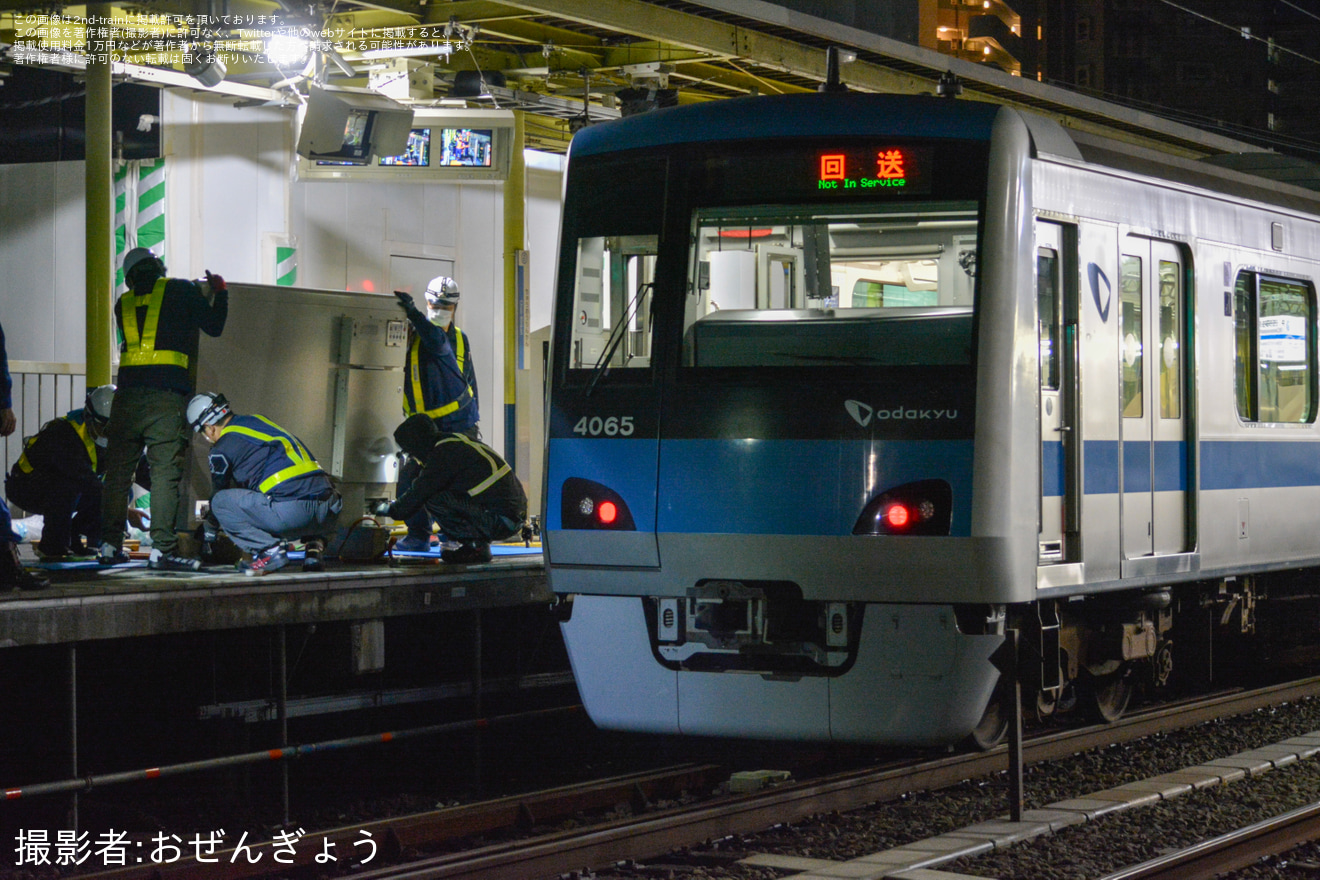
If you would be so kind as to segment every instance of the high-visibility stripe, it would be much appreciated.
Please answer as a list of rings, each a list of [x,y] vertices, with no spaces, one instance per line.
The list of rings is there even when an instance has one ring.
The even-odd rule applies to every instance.
[[[86,423],[72,419],[66,419],[72,426],[84,445],[90,460],[93,471],[96,470],[98,461],[97,448],[94,441],[90,436]],[[23,450],[16,464],[22,472],[30,474],[35,469],[26,455],[38,438],[39,433],[25,439]]]
[[[511,467],[506,463],[497,466],[496,460],[484,446],[461,434],[456,434],[438,442],[437,445],[450,442],[460,442],[465,444],[476,451],[486,460],[492,471],[490,476],[467,491],[470,497],[475,497],[488,489],[502,477],[511,472]]]
[[[70,420],[76,432],[82,441],[90,460],[93,471],[97,470],[97,447],[89,432],[87,424],[83,421],[76,421]]]
[[[156,350],[156,337],[166,283],[166,278],[156,280],[151,292],[145,296],[137,296],[131,292],[123,295],[120,300],[121,317],[126,350],[121,357],[121,367],[173,365],[187,369],[190,360],[185,353],[164,349]],[[136,310],[144,305],[147,309],[145,324],[139,332]]]
[[[420,377],[420,338],[414,333],[410,345],[408,362],[410,386],[413,392],[411,404],[405,395],[403,403],[403,411],[406,417],[422,412],[433,419],[437,419],[455,412],[466,401],[461,397],[443,406],[428,410],[419,409],[424,400]],[[463,333],[455,325],[456,337],[455,351],[458,373],[462,375],[464,368],[466,354]],[[466,390],[469,400],[473,395],[469,385]]]
[[[266,434],[253,429],[231,423],[221,430],[221,436],[230,433],[242,434],[265,442],[279,442],[291,464],[264,479],[258,486],[259,492],[268,492],[276,485],[294,477],[322,470],[309,451],[302,444],[264,417],[257,415],[253,417],[263,422],[280,434]]]
[[[23,451],[16,464],[23,472],[29,474],[34,471],[34,467],[27,458],[27,454],[28,448],[34,444],[37,438],[37,434],[25,439]]]

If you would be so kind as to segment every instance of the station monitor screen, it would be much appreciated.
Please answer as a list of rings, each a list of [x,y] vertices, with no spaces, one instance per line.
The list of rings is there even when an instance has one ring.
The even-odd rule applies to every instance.
[[[379,164],[383,166],[396,166],[429,167],[431,152],[431,130],[427,128],[414,128],[409,131],[405,153],[395,156],[379,158]]]
[[[489,129],[446,128],[441,129],[439,165],[489,168],[493,165],[493,131]]]

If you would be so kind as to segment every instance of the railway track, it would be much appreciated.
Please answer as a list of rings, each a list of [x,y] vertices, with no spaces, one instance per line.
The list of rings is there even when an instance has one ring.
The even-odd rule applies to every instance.
[[[1181,850],[1107,875],[1101,880],[1211,880],[1228,872],[1247,867],[1268,856],[1281,854],[1300,844],[1320,838],[1320,802],[1252,825]]]
[[[552,823],[585,811],[624,803],[644,807],[686,791],[710,791],[721,779],[712,765],[675,768],[539,793],[308,835],[331,841],[339,852],[352,853],[365,827],[383,856],[394,864],[360,867],[353,876],[367,880],[458,878],[476,880],[529,880],[651,856],[731,835],[745,834],[828,811],[842,812],[897,798],[910,791],[937,789],[1003,770],[1007,762],[1003,746],[986,753],[954,755],[885,767],[841,772],[810,781],[788,783],[751,795],[721,795],[701,803],[658,809],[566,830],[527,836],[527,829]],[[1035,763],[1306,698],[1320,696],[1320,677],[1244,692],[1219,695],[1136,712],[1117,723],[1033,736],[1025,745],[1025,761]],[[192,860],[99,873],[94,877],[118,880],[201,878],[208,880],[268,876],[292,864],[312,864],[318,845],[298,849],[296,861],[278,866],[263,858],[253,865],[230,861],[228,852],[220,853],[219,864],[199,864]],[[417,858],[416,853],[451,846],[460,838],[522,834],[518,838]]]

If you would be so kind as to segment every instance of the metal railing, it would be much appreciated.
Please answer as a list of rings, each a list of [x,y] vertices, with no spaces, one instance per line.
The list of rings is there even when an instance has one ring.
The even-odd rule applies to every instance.
[[[10,360],[9,367],[13,382],[12,397],[17,426],[11,435],[0,440],[3,445],[3,472],[7,475],[22,452],[24,439],[34,434],[49,420],[83,406],[86,392],[85,364]]]

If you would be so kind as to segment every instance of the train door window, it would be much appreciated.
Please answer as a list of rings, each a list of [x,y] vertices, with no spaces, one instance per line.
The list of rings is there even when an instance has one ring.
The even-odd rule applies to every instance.
[[[852,205],[846,208],[772,205],[696,209],[692,220],[689,295],[685,311],[683,365],[691,367],[843,367],[970,364],[979,208],[974,202],[893,203]]]
[[[1182,386],[1181,382],[1182,310],[1182,278],[1179,263],[1160,259],[1158,263],[1159,301],[1159,374],[1160,416],[1166,419],[1181,419],[1181,406]]]
[[[1120,272],[1121,302],[1121,345],[1120,360],[1122,375],[1122,412],[1124,418],[1141,418],[1144,413],[1143,391],[1144,385],[1142,298],[1142,258],[1124,255],[1121,260]]]
[[[1247,421],[1279,423],[1311,423],[1316,413],[1316,346],[1314,330],[1316,312],[1314,290],[1309,283],[1246,271],[1239,273],[1235,289],[1236,397],[1240,416]]]
[[[1055,251],[1041,248],[1037,256],[1037,283],[1040,381],[1042,389],[1055,390],[1059,389],[1059,301],[1057,280],[1058,274],[1057,269],[1058,257]]]
[[[650,366],[650,323],[652,294],[659,236],[651,235],[585,237],[578,240],[574,289],[571,368],[641,368]]]

